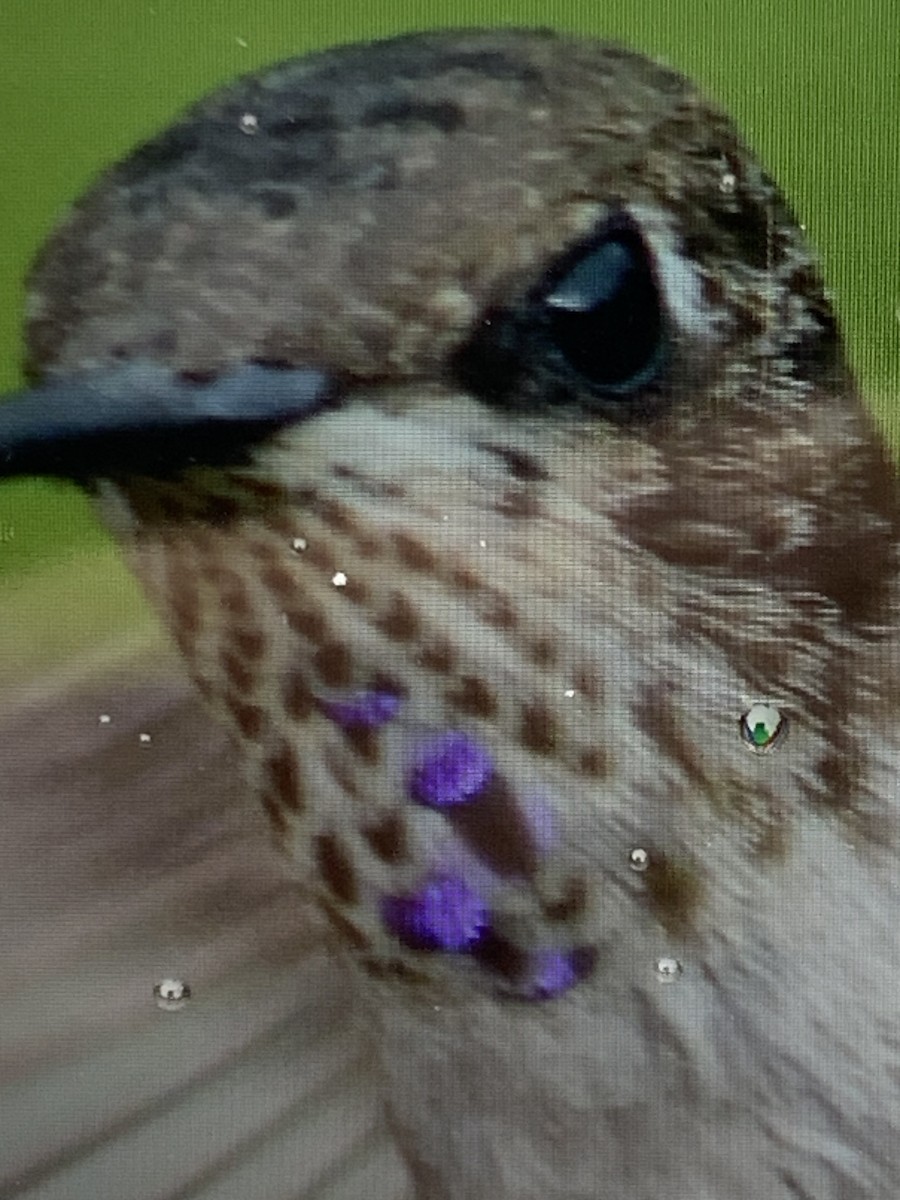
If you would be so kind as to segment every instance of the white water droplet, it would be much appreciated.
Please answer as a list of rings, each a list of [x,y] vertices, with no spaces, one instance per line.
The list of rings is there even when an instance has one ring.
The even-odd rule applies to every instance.
[[[177,1011],[185,1006],[191,996],[190,986],[183,980],[172,977],[168,977],[159,981],[154,985],[153,992],[157,1006],[164,1011]]]
[[[293,551],[300,553],[306,550],[308,545],[307,539],[298,536],[291,539],[291,546]]]
[[[676,958],[669,956],[662,956],[657,960],[656,967],[656,973],[659,980],[666,983],[672,982],[678,978],[682,973],[683,968],[680,962]]]
[[[719,187],[720,191],[725,194],[730,194],[734,192],[737,182],[737,178],[733,172],[725,172],[720,176]]]
[[[743,713],[741,719],[741,733],[746,743],[753,749],[760,752],[770,750],[782,736],[786,728],[786,718],[776,706],[764,703],[756,703]]]
[[[639,872],[645,871],[649,865],[650,858],[647,850],[641,847],[634,847],[629,854],[629,864],[632,870]]]
[[[250,113],[243,113],[239,119],[239,127],[242,132],[248,135],[255,135],[259,129],[259,121],[257,115]]]
[[[104,725],[109,725],[111,722],[111,715],[103,713],[99,717],[99,724]]]
[[[332,577],[331,582],[336,587],[346,587],[348,582],[348,577],[343,571],[337,571]]]
[[[151,735],[148,733],[144,732],[139,734],[139,741],[143,744],[150,744],[152,740]]]

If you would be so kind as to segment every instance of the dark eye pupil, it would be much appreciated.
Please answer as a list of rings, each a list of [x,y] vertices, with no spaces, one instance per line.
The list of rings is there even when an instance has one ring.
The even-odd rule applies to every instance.
[[[605,236],[560,275],[542,298],[552,342],[568,364],[601,391],[626,395],[651,382],[660,369],[663,349],[663,319],[658,292],[643,243],[636,233],[624,229]]]

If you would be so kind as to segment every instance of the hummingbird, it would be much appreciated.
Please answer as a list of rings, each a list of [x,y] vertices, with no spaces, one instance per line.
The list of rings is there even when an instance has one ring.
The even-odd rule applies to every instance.
[[[895,1196],[900,1185],[900,1081],[894,981],[898,930],[898,508],[895,470],[860,396],[816,262],[785,200],[726,117],[675,70],[618,46],[537,29],[426,32],[294,58],[218,90],[96,180],[49,238],[30,273],[25,330],[27,389],[0,405],[1,473],[64,477],[86,488],[163,619],[208,707],[226,726],[290,870],[320,905],[358,976],[388,1122],[422,1200],[848,1200]]]

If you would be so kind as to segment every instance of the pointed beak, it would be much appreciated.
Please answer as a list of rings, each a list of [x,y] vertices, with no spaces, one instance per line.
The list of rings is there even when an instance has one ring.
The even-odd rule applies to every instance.
[[[250,447],[288,425],[305,420],[332,403],[335,391],[331,377],[315,369],[279,367],[250,363],[210,378],[192,378],[155,364],[136,362],[51,380],[0,401],[0,477],[47,475],[83,483],[92,478],[137,475],[167,477],[191,465],[227,465],[246,460]]]

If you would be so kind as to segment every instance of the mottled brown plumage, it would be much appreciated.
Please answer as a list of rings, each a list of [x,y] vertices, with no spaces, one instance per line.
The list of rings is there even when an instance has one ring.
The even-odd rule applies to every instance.
[[[46,383],[139,360],[204,381],[250,362],[322,371],[332,383],[329,408],[257,442],[238,463],[205,462],[173,475],[97,470],[99,504],[172,631],[205,698],[229,726],[278,838],[365,972],[388,1114],[425,1200],[652,1200],[670,1194],[708,1200],[892,1197],[900,1180],[895,1012],[896,802],[897,501],[894,473],[859,401],[815,267],[782,199],[724,119],[677,74],[620,49],[539,32],[430,34],[294,60],[216,94],[97,182],[45,247],[30,282],[29,365]],[[596,385],[594,349],[559,349],[589,290],[603,287],[610,244],[639,290],[618,340],[648,350],[638,372]],[[740,716],[756,701],[782,708],[789,731],[768,755],[741,738]]]

